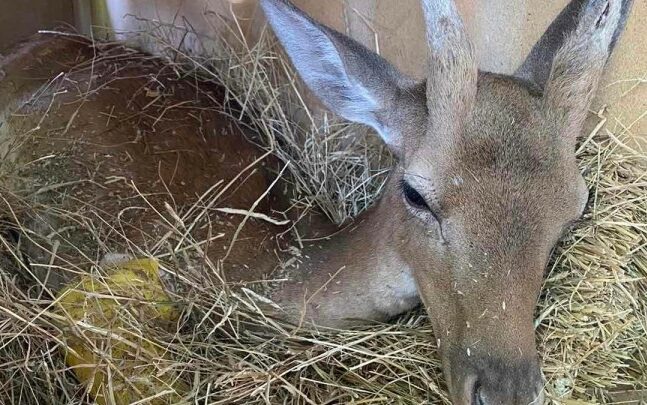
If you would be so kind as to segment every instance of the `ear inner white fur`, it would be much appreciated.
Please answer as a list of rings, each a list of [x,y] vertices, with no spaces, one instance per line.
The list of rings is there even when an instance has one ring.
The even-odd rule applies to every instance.
[[[318,24],[286,0],[262,0],[261,4],[269,22],[303,81],[316,96],[331,110],[345,119],[370,126],[375,129],[385,142],[393,148],[397,149],[401,143],[401,130],[395,122],[389,122],[390,112],[400,105],[396,100],[402,89],[416,83],[400,73],[385,60],[355,41],[333,30]]]

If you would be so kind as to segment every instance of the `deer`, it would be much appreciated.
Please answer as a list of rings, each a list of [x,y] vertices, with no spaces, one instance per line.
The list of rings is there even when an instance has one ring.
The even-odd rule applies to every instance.
[[[586,209],[589,194],[575,157],[575,148],[596,89],[629,17],[633,0],[572,0],[550,25],[513,76],[480,71],[461,16],[452,0],[421,0],[429,52],[426,78],[410,78],[383,58],[347,36],[318,23],[287,0],[259,0],[267,21],[305,85],[329,110],[344,119],[371,127],[397,158],[380,200],[342,230],[307,247],[297,271],[268,297],[281,309],[275,315],[295,324],[342,328],[369,321],[385,322],[422,304],[429,313],[451,400],[457,404],[523,404],[543,402],[543,381],[532,322],[551,250]],[[3,186],[17,191],[37,187],[30,203],[37,208],[45,194],[66,189],[58,203],[72,213],[89,208],[122,221],[115,229],[143,247],[166,233],[171,220],[159,221],[159,214],[195,203],[216,186],[239,180],[242,185],[225,190],[229,205],[269,214],[281,203],[280,196],[266,192],[277,180],[277,162],[246,140],[248,132],[227,115],[218,112],[218,88],[200,93],[190,80],[179,78],[170,70],[139,67],[140,54],[106,56],[96,62],[94,45],[79,39],[37,37],[17,46],[1,61],[0,102],[2,162],[35,166],[65,155],[55,189],[47,173],[20,174],[30,180],[3,180]],[[215,261],[227,258],[227,281],[257,280],[275,267],[272,251],[280,225],[252,219],[239,229],[242,219],[230,212],[210,211],[196,232],[211,242],[204,256]],[[72,264],[80,269],[78,250],[67,251],[60,245],[53,259],[51,247],[39,235],[53,235],[61,225],[45,211],[28,215],[21,239],[35,277],[48,285],[59,285],[56,263]],[[199,108],[200,114],[189,114],[152,102],[158,98]],[[227,251],[228,238],[213,237],[214,232],[231,235],[237,229],[238,244]],[[105,250],[124,248],[104,245]]]

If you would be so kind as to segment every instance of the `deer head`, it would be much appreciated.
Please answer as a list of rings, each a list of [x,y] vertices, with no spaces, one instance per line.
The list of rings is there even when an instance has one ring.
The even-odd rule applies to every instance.
[[[543,35],[515,76],[504,76],[478,71],[473,49],[456,8],[451,0],[422,0],[429,52],[427,77],[420,81],[407,77],[379,56],[349,38],[312,20],[286,0],[264,0],[260,1],[270,23],[304,82],[330,110],[349,120],[371,126],[399,158],[381,204],[390,204],[388,221],[399,221],[395,232],[378,236],[389,239],[396,253],[410,267],[434,327],[452,399],[457,403],[501,404],[541,402],[542,380],[536,350],[533,322],[536,303],[551,250],[568,226],[582,215],[589,193],[577,166],[574,151],[593,94],[628,15],[632,0],[573,0]]]

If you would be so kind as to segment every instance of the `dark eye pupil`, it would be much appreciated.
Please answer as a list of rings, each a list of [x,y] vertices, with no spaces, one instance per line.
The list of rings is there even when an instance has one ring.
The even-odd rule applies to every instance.
[[[418,192],[406,182],[403,182],[403,191],[406,199],[408,203],[415,207],[430,210],[425,200],[419,192]]]

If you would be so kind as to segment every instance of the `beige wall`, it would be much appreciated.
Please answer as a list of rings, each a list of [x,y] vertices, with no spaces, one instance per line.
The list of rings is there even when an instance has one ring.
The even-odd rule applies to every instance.
[[[74,24],[74,16],[72,0],[0,0],[0,49],[4,48],[34,33],[40,29],[50,28],[64,22]]]
[[[294,0],[294,2],[320,21],[352,36],[379,52],[405,72],[418,76],[423,75],[426,53],[425,45],[422,40],[424,29],[418,0]],[[513,72],[535,41],[568,0],[456,0],[478,50],[481,69],[505,73]],[[256,0],[92,0],[94,5],[94,19],[96,23],[126,30],[134,29],[133,19],[123,19],[127,13],[182,25],[184,18],[201,34],[211,35],[234,13],[239,17],[244,28],[250,28],[250,35],[263,24],[262,15],[258,9]],[[613,103],[612,117],[619,117],[626,126],[636,121],[631,129],[635,134],[647,137],[647,119],[640,118],[647,109],[647,83],[637,86],[619,102],[619,97],[639,81],[647,78],[647,0],[635,0],[634,10],[625,35],[619,46],[594,108],[606,103]]]

